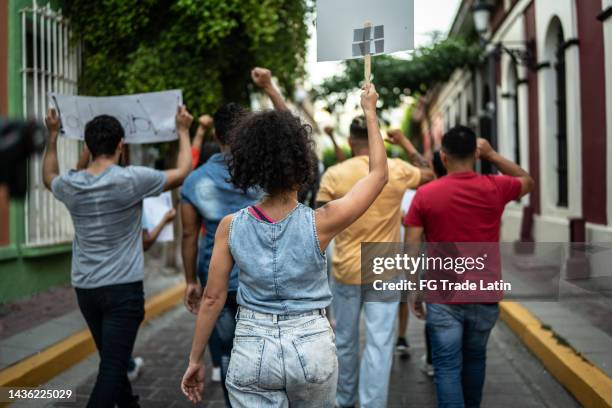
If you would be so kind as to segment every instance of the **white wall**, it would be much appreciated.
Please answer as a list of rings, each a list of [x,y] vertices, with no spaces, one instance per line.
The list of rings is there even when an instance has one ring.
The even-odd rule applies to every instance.
[[[555,174],[556,150],[555,133],[557,128],[555,104],[556,94],[554,80],[554,67],[540,70],[538,75],[539,113],[540,176],[541,208],[542,215],[536,223],[536,240],[545,241],[551,238],[556,241],[569,239],[567,217],[580,217],[582,213],[581,124],[579,51],[577,45],[566,49],[565,57],[566,63],[567,137],[568,151],[568,208],[560,208],[556,206],[556,178]],[[578,38],[577,22],[575,6],[575,0],[557,0],[553,1],[537,0],[535,4],[537,35],[537,45],[540,62],[554,62],[553,51],[546,45],[551,43],[548,37],[551,23],[555,17],[559,19],[564,32],[564,40]]]

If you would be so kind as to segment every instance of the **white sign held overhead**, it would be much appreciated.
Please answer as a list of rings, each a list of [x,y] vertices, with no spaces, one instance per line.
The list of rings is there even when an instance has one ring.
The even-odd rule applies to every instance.
[[[83,139],[85,126],[90,120],[99,115],[105,114],[117,118],[124,128],[125,134],[125,142],[132,144],[155,143],[177,140],[175,120],[177,109],[182,103],[182,94],[181,90],[166,91],[128,95],[101,97],[66,95],[55,93],[49,93],[49,106],[57,110],[62,124],[61,135],[71,139]]]
[[[385,54],[414,49],[414,0],[317,0],[317,61],[336,61],[363,57],[367,55]]]

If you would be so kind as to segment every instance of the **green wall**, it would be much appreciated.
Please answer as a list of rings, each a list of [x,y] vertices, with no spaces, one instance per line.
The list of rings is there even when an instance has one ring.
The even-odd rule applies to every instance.
[[[24,297],[70,281],[71,246],[66,244],[40,248],[28,248],[23,245],[25,235],[24,200],[11,200],[10,211],[10,244],[0,248],[0,304]],[[21,17],[18,11],[33,4],[31,0],[8,0],[8,7],[8,85],[8,108],[10,117],[21,117],[22,111],[21,46]],[[47,3],[39,1],[39,6]]]

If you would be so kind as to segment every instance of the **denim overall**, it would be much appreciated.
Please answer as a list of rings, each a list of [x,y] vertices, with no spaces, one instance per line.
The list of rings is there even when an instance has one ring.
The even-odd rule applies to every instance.
[[[239,306],[235,338],[226,381],[232,407],[334,407],[338,367],[333,332],[325,315],[325,309],[331,302],[331,294],[328,283],[325,254],[321,252],[315,227],[314,210],[299,204],[284,219],[273,223],[258,219],[245,208],[234,215],[230,228],[229,239],[230,251],[240,272],[237,299]]]

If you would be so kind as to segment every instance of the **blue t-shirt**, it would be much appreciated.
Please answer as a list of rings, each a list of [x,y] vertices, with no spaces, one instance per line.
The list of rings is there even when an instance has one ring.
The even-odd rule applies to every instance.
[[[233,186],[229,181],[230,177],[225,153],[216,153],[210,157],[208,161],[190,174],[185,181],[181,190],[181,200],[194,206],[202,218],[207,234],[200,240],[197,273],[203,287],[206,283],[216,230],[221,219],[226,216],[258,202],[264,194],[258,190],[250,190],[246,192]],[[231,272],[229,286],[229,291],[236,291],[238,287],[238,269],[235,265]]]
[[[145,167],[133,166],[123,167],[112,165],[96,176],[86,171],[71,171],[52,180],[51,189],[56,198],[64,203],[71,215],[75,231],[73,242],[72,265],[72,285],[79,288],[90,288],[141,281],[144,277],[144,262],[142,242],[142,202],[144,198],[158,195],[162,192],[167,180],[165,173]]]

